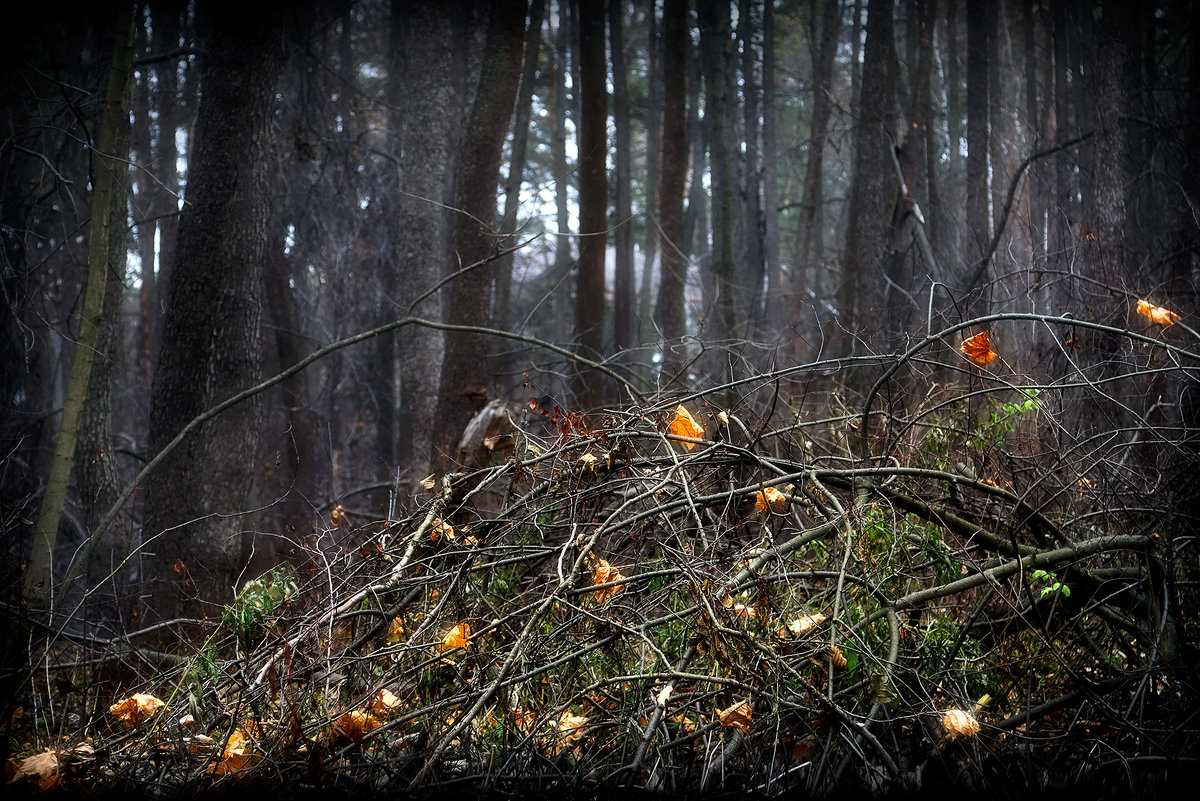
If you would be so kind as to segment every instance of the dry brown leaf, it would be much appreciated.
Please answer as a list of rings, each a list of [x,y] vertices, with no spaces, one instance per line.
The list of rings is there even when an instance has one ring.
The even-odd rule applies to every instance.
[[[998,353],[994,352],[987,330],[965,339],[960,348],[962,353],[971,361],[982,368],[998,357]]]
[[[727,728],[735,728],[744,732],[749,731],[752,725],[752,708],[748,698],[732,705],[728,708],[717,712],[720,725]]]
[[[381,716],[386,715],[401,705],[401,699],[386,688],[382,688],[372,699],[368,707],[370,713],[374,715]]]
[[[345,511],[344,506],[339,504],[339,505],[330,511],[330,523],[332,527],[336,528],[339,524],[345,515]]]
[[[594,471],[598,459],[593,454],[585,453],[579,458],[579,462],[583,465],[586,470],[590,471]]]
[[[617,569],[612,567],[605,559],[598,559],[593,570],[592,585],[598,585],[621,580],[625,578]],[[597,604],[602,604],[623,590],[625,585],[619,585],[595,591]]]
[[[118,701],[110,707],[109,712],[116,717],[125,725],[130,727],[135,726],[154,716],[165,705],[163,701],[149,694],[135,693],[134,695]]]
[[[14,781],[26,777],[36,777],[41,790],[47,790],[57,785],[60,779],[59,770],[59,757],[57,752],[51,748],[45,751],[26,758],[21,761],[14,776]]]
[[[457,625],[446,635],[442,642],[442,648],[447,650],[466,646],[470,635],[470,628],[468,624],[464,622]]]
[[[787,499],[785,495],[777,489],[773,487],[769,487],[762,491],[756,492],[756,508],[758,512],[779,511],[786,505]]]
[[[683,406],[679,405],[670,426],[670,434],[677,436],[699,439],[704,437],[704,430]],[[689,450],[695,447],[696,443],[686,442],[685,447]]]
[[[941,720],[943,727],[947,730],[948,736],[952,739],[959,737],[969,737],[974,735],[980,730],[980,725],[974,716],[963,710],[953,709],[943,711]]]

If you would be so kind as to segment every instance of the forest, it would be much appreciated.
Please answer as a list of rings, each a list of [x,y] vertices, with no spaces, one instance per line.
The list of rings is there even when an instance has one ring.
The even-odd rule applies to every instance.
[[[1200,772],[1200,15],[1189,0],[318,0],[295,3],[108,0],[24,7],[0,27],[0,524],[0,755],[11,790],[188,796],[217,791],[591,796],[608,791],[740,797],[1047,793],[1081,787],[1102,798],[1159,797]]]

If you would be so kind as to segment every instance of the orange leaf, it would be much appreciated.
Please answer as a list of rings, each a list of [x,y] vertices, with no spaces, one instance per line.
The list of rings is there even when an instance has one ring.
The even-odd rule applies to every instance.
[[[1180,315],[1163,307],[1152,305],[1148,301],[1139,299],[1137,305],[1137,313],[1147,317],[1154,323],[1166,326],[1171,325],[1176,321],[1181,319]]]
[[[718,719],[722,727],[739,729],[744,732],[751,729],[752,709],[748,698],[736,703],[724,710],[718,710]]]
[[[373,697],[369,705],[369,712],[375,715],[385,715],[397,707],[401,704],[401,699],[384,687]]]
[[[470,635],[470,628],[468,624],[464,622],[457,625],[447,634],[442,643],[442,648],[447,650],[466,646]]]
[[[670,426],[670,434],[680,436],[699,439],[704,437],[704,430],[683,406],[679,405]],[[694,448],[696,443],[684,443],[688,450]]]
[[[975,735],[981,727],[975,717],[966,711],[954,709],[942,712],[942,724],[946,729],[951,739],[958,737],[969,737]]]
[[[780,509],[786,504],[787,500],[785,495],[777,489],[773,487],[769,487],[762,491],[756,492],[756,508],[759,512],[776,511]]]
[[[617,569],[612,567],[605,559],[598,559],[595,565],[592,580],[593,586],[621,580],[625,578]],[[594,592],[598,604],[602,604],[623,590],[623,584]]]
[[[434,520],[432,524],[432,529],[430,537],[432,542],[436,542],[443,538],[447,541],[453,541],[455,537],[454,528],[448,524],[439,519]]]
[[[396,617],[390,624],[386,640],[390,644],[395,644],[404,636],[403,621],[401,617]]]
[[[345,511],[344,506],[339,504],[339,505],[331,510],[330,515],[330,523],[332,527],[336,528],[339,524],[345,515]]]
[[[136,693],[132,696],[118,701],[110,707],[109,712],[116,717],[125,725],[130,727],[135,726],[155,715],[159,709],[165,706],[164,702],[150,694]]]
[[[961,345],[961,352],[971,361],[982,368],[999,356],[992,348],[987,330],[978,334],[968,338]]]
[[[334,722],[333,727],[335,731],[345,736],[357,745],[361,745],[365,734],[381,726],[380,721],[367,710],[355,710],[343,715]]]

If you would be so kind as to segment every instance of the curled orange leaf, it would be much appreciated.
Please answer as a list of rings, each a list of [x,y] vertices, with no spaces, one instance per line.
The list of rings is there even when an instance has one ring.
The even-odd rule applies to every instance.
[[[109,712],[116,717],[125,725],[130,727],[135,726],[154,716],[165,705],[163,701],[151,695],[142,693],[135,693],[134,695],[118,701],[110,707]]]
[[[786,496],[779,490],[773,487],[769,487],[764,490],[756,492],[756,509],[760,512],[777,511],[783,508],[787,501]]]
[[[466,646],[470,635],[470,628],[468,624],[464,622],[457,625],[446,635],[442,642],[442,648],[447,650]]]
[[[981,367],[985,366],[998,357],[998,353],[994,352],[987,330],[963,340],[960,350],[971,362]]]
[[[401,699],[386,688],[382,688],[371,700],[368,707],[369,714],[380,716],[385,715],[398,707],[401,703]]]
[[[732,705],[726,709],[717,711],[720,726],[738,729],[744,732],[749,731],[752,725],[752,709],[748,698]]]
[[[704,437],[704,431],[684,406],[679,405],[670,426],[670,434],[677,436],[699,439]],[[689,451],[694,448],[696,443],[683,443]]]
[[[1154,305],[1145,300],[1139,299],[1137,305],[1137,312],[1151,320],[1151,322],[1161,325],[1171,325],[1176,321],[1181,319],[1180,315],[1163,307]]]
[[[951,739],[958,737],[969,737],[975,735],[980,729],[979,723],[973,715],[963,710],[954,709],[943,711],[941,721]]]
[[[401,617],[396,617],[391,621],[386,639],[389,644],[396,644],[404,635],[403,621]]]
[[[448,542],[455,540],[455,533],[453,527],[449,524],[444,522],[438,518],[432,522],[430,538],[432,542],[438,542],[441,538]]]
[[[613,567],[605,559],[598,559],[593,568],[592,585],[598,585],[621,580],[625,578],[617,569]],[[595,596],[598,604],[602,604],[623,590],[623,585],[615,586],[596,591]]]
[[[379,720],[367,710],[353,710],[343,715],[336,720],[333,725],[334,730],[348,738],[357,745],[361,745],[365,735],[381,725]]]
[[[825,620],[825,616],[819,613],[812,615],[803,615],[787,623],[787,629],[797,636],[805,635]]]

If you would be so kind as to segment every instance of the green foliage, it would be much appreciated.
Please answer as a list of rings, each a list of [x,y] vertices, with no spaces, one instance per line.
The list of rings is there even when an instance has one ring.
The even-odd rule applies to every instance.
[[[1048,595],[1059,593],[1064,597],[1069,597],[1071,593],[1070,587],[1060,582],[1053,572],[1037,569],[1029,574],[1030,581],[1039,591],[1039,598],[1044,598]]]
[[[233,603],[224,609],[222,616],[222,624],[232,626],[238,636],[239,644],[246,649],[251,648],[254,635],[258,627],[274,617],[298,591],[298,586],[287,567],[276,567],[259,578],[248,581],[237,595]]]

